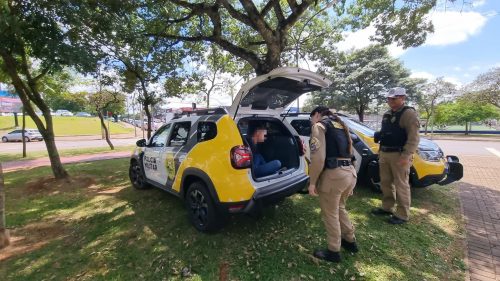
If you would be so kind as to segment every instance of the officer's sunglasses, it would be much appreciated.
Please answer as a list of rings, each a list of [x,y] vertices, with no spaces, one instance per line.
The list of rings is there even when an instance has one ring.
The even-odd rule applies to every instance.
[[[394,97],[387,97],[387,100],[395,100],[401,98],[401,96],[398,96]]]

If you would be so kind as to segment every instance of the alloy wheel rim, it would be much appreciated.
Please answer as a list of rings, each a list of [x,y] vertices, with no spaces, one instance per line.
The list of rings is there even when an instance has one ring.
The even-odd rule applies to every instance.
[[[208,205],[205,197],[199,190],[195,190],[190,193],[190,205],[191,213],[193,217],[198,225],[202,226],[206,225],[208,218]]]

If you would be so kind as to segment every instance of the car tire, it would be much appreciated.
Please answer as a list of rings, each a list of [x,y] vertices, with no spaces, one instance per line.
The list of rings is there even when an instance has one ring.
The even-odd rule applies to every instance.
[[[139,189],[146,189],[150,187],[150,186],[147,182],[141,167],[139,164],[139,162],[134,160],[133,162],[132,160],[129,170],[129,177],[132,184],[134,188]]]
[[[28,138],[30,137],[24,137],[25,142],[29,142],[32,141]]]
[[[2,137],[2,142],[5,142],[3,143],[7,142],[8,142],[8,141],[7,137]]]
[[[369,187],[374,191],[378,193],[381,193],[381,184],[379,179],[375,180],[374,178],[370,177],[369,176],[368,183]]]
[[[213,232],[219,230],[224,225],[226,220],[224,215],[218,212],[212,198],[204,183],[198,181],[190,184],[185,197],[185,203],[189,219],[196,229],[201,232]]]

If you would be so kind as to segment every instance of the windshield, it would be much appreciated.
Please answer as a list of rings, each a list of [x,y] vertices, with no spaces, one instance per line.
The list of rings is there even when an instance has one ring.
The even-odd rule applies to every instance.
[[[374,136],[374,132],[376,132],[371,128],[362,123],[359,122],[344,116],[339,116],[346,124],[350,129],[357,131],[367,136],[372,137]]]

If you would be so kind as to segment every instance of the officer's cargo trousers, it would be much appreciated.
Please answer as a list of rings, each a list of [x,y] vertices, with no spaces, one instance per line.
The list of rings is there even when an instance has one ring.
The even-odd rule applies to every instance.
[[[401,152],[385,152],[379,151],[379,162],[381,185],[381,189],[383,194],[382,201],[382,208],[387,211],[391,211],[396,202],[398,204],[394,215],[399,218],[404,220],[408,220],[410,215],[411,193],[409,182],[409,175],[412,161],[406,166],[402,166],[399,162],[401,158]]]
[[[325,169],[320,176],[318,187],[319,198],[322,217],[327,233],[327,237],[328,249],[335,252],[339,252],[342,238],[349,242],[355,242],[354,227],[349,219],[348,214],[345,208],[347,198],[351,195],[356,183],[357,174],[353,165],[349,166],[343,166],[333,169]]]

